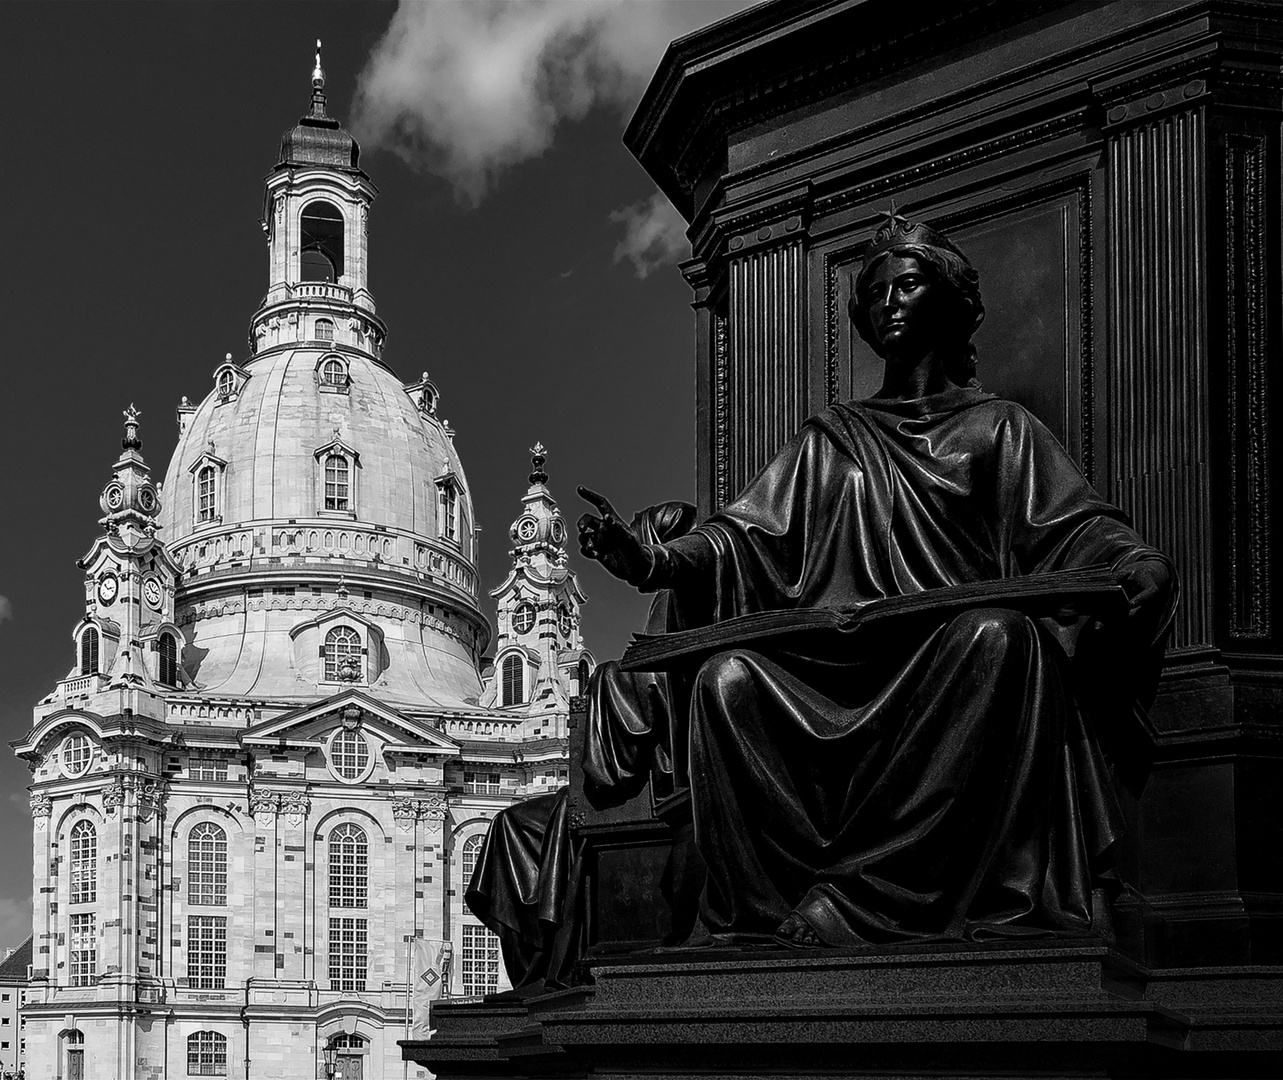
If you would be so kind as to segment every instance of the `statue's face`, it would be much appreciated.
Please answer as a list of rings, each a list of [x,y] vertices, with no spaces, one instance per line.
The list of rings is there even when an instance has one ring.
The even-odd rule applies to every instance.
[[[945,286],[938,283],[914,257],[892,254],[882,260],[862,284],[859,300],[867,316],[876,352],[887,359],[917,359],[931,351],[950,320]]]

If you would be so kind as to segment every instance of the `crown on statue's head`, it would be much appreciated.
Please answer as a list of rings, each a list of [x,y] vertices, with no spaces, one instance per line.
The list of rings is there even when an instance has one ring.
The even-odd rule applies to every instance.
[[[965,256],[946,236],[924,223],[912,222],[897,210],[893,201],[890,209],[884,212],[884,219],[879,225],[870,244],[863,257],[863,262],[866,267],[880,256],[890,250],[905,247],[935,248],[949,251],[965,260]]]

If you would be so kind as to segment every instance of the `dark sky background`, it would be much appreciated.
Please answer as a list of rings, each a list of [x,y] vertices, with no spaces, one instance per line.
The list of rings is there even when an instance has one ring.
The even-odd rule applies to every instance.
[[[98,495],[120,450],[121,410],[133,401],[142,411],[143,453],[159,480],[177,439],[175,409],[182,395],[202,399],[225,352],[245,359],[247,323],[266,289],[266,245],[259,224],[263,179],[276,160],[281,135],[307,107],[314,38],[323,38],[330,114],[349,119],[358,75],[396,11],[394,3],[10,4],[0,6],[0,97],[5,111],[3,302],[8,453],[0,546],[0,713],[7,741],[29,729],[32,707],[73,665],[72,629],[83,610],[83,583],[76,563],[98,533]],[[530,445],[541,439],[549,449],[550,486],[571,521],[583,510],[573,491],[578,482],[607,492],[621,511],[694,494],[693,320],[689,289],[671,264],[640,280],[629,263],[614,261],[622,230],[610,213],[650,197],[656,189],[620,143],[628,109],[600,108],[559,127],[550,150],[505,170],[479,206],[460,200],[448,183],[388,152],[363,147],[362,164],[380,190],[370,221],[371,287],[390,332],[385,359],[406,382],[427,369],[440,390],[481,523],[481,580],[487,590],[503,581],[508,563],[506,534],[526,487]],[[6,751],[0,761],[0,946],[16,945],[29,930],[31,825],[25,766]],[[616,655],[645,612],[644,600],[574,554],[572,562],[590,599],[584,610],[584,638],[600,659]]]

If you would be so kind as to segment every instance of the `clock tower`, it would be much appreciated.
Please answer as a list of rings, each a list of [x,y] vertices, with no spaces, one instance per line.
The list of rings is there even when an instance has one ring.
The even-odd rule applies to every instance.
[[[125,412],[125,430],[121,454],[100,497],[103,531],[79,564],[85,572],[85,615],[76,628],[78,674],[105,680],[105,689],[177,687],[182,677],[182,636],[174,622],[174,597],[179,568],[157,536],[160,497],[140,450],[138,411],[132,404]]]
[[[569,564],[566,550],[567,528],[558,506],[547,486],[546,449],[538,442],[532,449],[532,469],[521,511],[510,527],[513,567],[505,581],[490,593],[496,599],[498,628],[493,679],[481,703],[529,715],[533,723],[544,725],[546,714],[567,715],[570,696],[583,693],[594,661],[584,648],[580,632],[580,607],[586,599]]]

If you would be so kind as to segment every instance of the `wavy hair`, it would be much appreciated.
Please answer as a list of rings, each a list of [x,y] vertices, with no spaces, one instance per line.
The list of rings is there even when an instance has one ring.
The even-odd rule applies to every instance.
[[[945,344],[945,371],[951,381],[960,386],[977,386],[977,353],[971,339],[984,320],[985,312],[979,289],[979,273],[964,256],[948,249],[931,245],[904,243],[881,252],[859,271],[847,311],[859,336],[880,355],[867,311],[859,301],[863,287],[869,276],[884,259],[891,255],[915,258],[926,273],[936,282],[946,286],[953,303],[949,304],[950,329],[956,328],[956,338]]]

